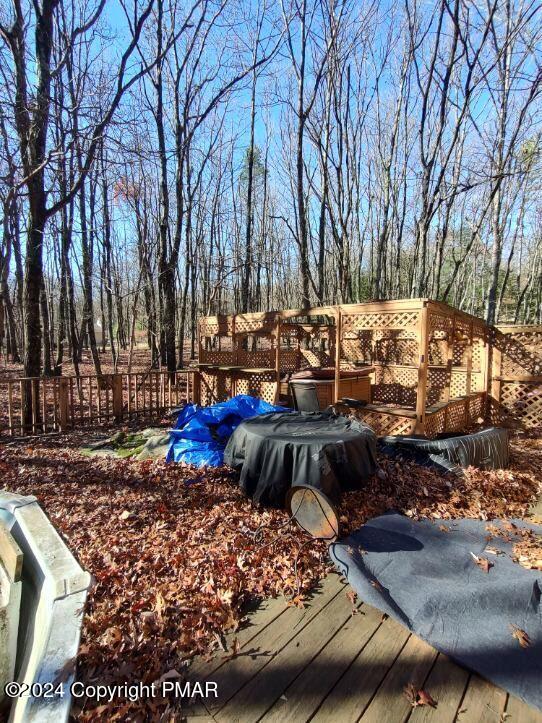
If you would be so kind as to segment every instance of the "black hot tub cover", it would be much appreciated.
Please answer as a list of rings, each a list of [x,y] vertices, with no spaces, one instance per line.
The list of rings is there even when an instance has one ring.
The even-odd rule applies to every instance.
[[[287,413],[279,412],[259,416],[244,422],[235,430],[226,447],[224,458],[226,464],[240,471],[240,485],[246,494],[259,503],[283,507],[289,487],[302,483],[309,484],[324,492],[331,500],[338,501],[343,490],[360,488],[365,480],[376,471],[376,435],[368,426],[356,420],[337,415],[322,412],[308,413]]]
[[[470,434],[459,434],[447,435],[443,438],[431,439],[403,436],[388,436],[379,439],[379,451],[393,458],[406,457],[421,465],[435,468],[439,471],[446,473],[462,474],[462,469],[472,465],[484,469],[500,469],[507,468],[509,464],[509,431],[502,428],[493,427]]]

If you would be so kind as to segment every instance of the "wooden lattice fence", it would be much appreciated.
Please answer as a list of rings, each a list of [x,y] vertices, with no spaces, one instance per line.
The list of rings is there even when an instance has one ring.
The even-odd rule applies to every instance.
[[[491,339],[492,354],[490,416],[494,423],[506,423],[523,427],[528,429],[542,427],[542,326],[515,326],[500,326],[492,330]]]
[[[237,315],[208,317],[199,320],[198,368],[176,372],[156,371],[139,374],[0,380],[0,434],[22,435],[73,429],[82,425],[125,419],[135,415],[155,416],[188,400],[209,404],[241,393],[255,395],[275,404],[291,372],[310,366],[335,367],[332,401],[340,398],[341,370],[355,371],[364,366],[372,367],[370,403],[358,413],[380,434],[421,433],[433,436],[446,431],[459,431],[484,418],[494,423],[511,424],[530,429],[542,426],[542,326],[488,327],[483,321],[442,303],[422,298]],[[31,406],[31,420],[24,412]]]
[[[172,374],[165,371],[150,371],[145,373],[130,373],[106,374],[99,377],[94,375],[8,379],[0,381],[0,435],[18,436],[71,430],[83,426],[98,424],[110,421],[120,421],[138,416],[156,416],[195,397],[194,371],[178,371]],[[28,405],[31,409],[31,419],[26,420],[25,409]],[[24,404],[30,396],[31,404]]]

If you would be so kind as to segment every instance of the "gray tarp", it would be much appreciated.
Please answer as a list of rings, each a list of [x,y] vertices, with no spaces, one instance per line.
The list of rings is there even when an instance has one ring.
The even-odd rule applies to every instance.
[[[362,600],[386,612],[437,649],[533,706],[542,709],[542,572],[523,568],[511,559],[513,543],[496,536],[488,542],[487,524],[499,526],[497,521],[489,523],[470,519],[447,521],[412,521],[406,517],[393,513],[373,519],[349,537],[330,546],[331,558]],[[512,634],[512,625],[528,633],[531,646],[523,649]],[[471,553],[488,559],[495,564],[487,574],[475,563]],[[513,520],[518,526],[529,527],[542,535],[542,527]],[[507,554],[497,555],[484,552],[487,545]],[[370,583],[377,580],[382,591]],[[439,529],[443,524],[450,532]]]

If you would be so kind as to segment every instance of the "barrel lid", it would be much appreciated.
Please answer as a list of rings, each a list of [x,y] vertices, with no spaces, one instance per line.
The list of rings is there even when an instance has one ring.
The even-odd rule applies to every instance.
[[[289,513],[303,529],[316,538],[332,541],[339,536],[339,514],[331,500],[320,490],[308,484],[299,484],[294,486],[289,490],[286,501],[286,506]]]

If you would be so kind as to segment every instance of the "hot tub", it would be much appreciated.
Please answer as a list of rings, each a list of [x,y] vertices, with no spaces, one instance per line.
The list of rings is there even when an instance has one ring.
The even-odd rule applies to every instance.
[[[369,375],[375,370],[371,367],[365,367],[359,370],[341,370],[338,399],[348,398],[371,403],[371,380]],[[320,407],[323,410],[334,402],[335,369],[312,369],[294,373],[290,379],[298,384],[315,384],[317,391]]]

